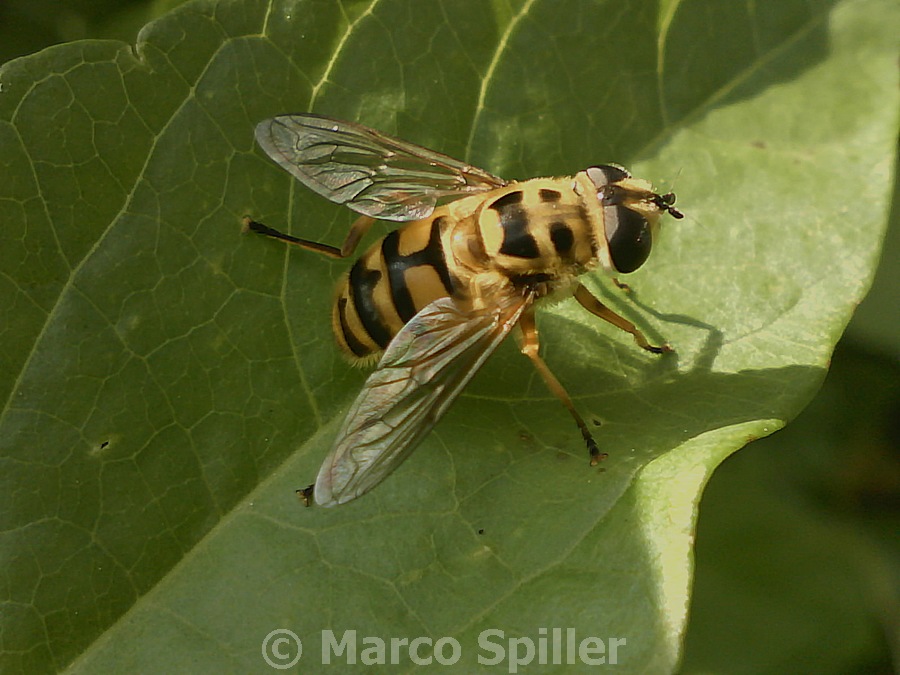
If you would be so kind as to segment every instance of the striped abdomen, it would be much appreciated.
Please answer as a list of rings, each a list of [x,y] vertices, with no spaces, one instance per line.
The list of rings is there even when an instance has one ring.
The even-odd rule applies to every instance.
[[[411,222],[390,233],[367,250],[356,262],[338,286],[333,313],[333,329],[338,344],[347,354],[357,358],[363,358],[382,351],[401,328],[423,308],[438,298],[454,294],[457,288],[447,266],[441,242],[441,228],[447,225],[447,217],[438,215],[425,220]]]

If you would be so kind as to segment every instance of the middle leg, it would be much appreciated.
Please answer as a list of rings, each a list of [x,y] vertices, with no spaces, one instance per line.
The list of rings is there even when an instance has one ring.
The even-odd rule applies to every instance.
[[[533,308],[528,308],[519,321],[522,337],[520,348],[521,352],[529,358],[553,394],[557,396],[573,417],[580,430],[590,454],[590,462],[593,467],[607,457],[606,453],[601,453],[585,422],[577,411],[568,393],[546,364],[539,354],[539,338],[536,326]]]

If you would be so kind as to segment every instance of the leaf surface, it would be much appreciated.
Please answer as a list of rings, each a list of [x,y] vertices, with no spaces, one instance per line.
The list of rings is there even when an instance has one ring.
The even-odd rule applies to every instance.
[[[693,529],[702,486],[722,458],[794,417],[819,386],[834,345],[874,273],[889,203],[897,123],[896,48],[898,9],[886,0],[781,3],[761,9],[734,3],[559,2],[455,3],[222,0],[186,4],[143,29],[135,48],[113,41],[71,42],[7,64],[0,70],[0,301],[5,320],[0,328],[0,552],[5,572],[1,616],[4,671],[263,671],[261,645],[272,629],[289,628],[304,640],[303,666],[320,664],[322,630],[356,630],[359,636],[454,637],[463,646],[458,669],[491,671],[478,638],[486,628],[537,641],[542,628],[573,628],[579,638],[626,639],[617,662],[628,671],[667,671],[677,665],[689,596]],[[365,374],[344,364],[332,345],[328,320],[333,283],[347,266],[239,233],[244,214],[311,239],[339,244],[352,216],[303,190],[253,146],[253,128],[261,118],[303,110],[354,120],[462,159],[510,179],[569,174],[592,164],[616,161],[678,195],[686,220],[667,223],[648,265],[630,278],[636,304],[596,276],[585,282],[657,341],[671,342],[677,355],[656,359],[569,302],[548,308],[539,318],[545,357],[584,415],[603,422],[596,435],[610,459],[591,470],[577,430],[512,344],[504,345],[411,459],[371,495],[336,510],[303,510],[293,493],[312,478]],[[419,670],[405,655],[375,672]]]

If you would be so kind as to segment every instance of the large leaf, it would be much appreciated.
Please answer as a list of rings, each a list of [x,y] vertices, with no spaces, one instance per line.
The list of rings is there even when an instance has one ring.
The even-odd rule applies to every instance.
[[[578,637],[626,638],[617,660],[626,670],[669,671],[678,660],[691,578],[691,542],[699,494],[713,467],[743,443],[774,431],[795,415],[816,390],[835,342],[871,280],[887,210],[897,119],[896,59],[897,9],[889,0],[772,3],[764,8],[733,3],[559,2],[277,2],[191,3],[145,28],[135,49],[117,42],[72,42],[8,64],[0,71],[0,221],[2,417],[0,421],[4,671],[79,670],[263,670],[262,641],[274,628],[289,628],[303,639],[306,668],[319,664],[322,630],[383,637],[452,636],[463,646],[459,668],[478,669],[480,631],[491,628],[538,640],[541,628],[574,628]],[[570,173],[595,162],[619,161],[666,189],[673,183],[688,219],[668,226],[646,269],[633,276],[637,307],[615,290],[603,291],[610,303],[678,352],[657,360],[567,302],[546,310],[541,324],[545,356],[585,413],[605,422],[597,437],[610,456],[600,469],[589,469],[577,430],[513,346],[501,350],[411,460],[375,492],[335,510],[302,509],[292,491],[310,481],[365,373],[346,367],[330,343],[328,315],[332,284],[345,266],[238,233],[244,213],[330,243],[339,243],[351,216],[298,188],[252,145],[253,125],[274,113],[310,110],[366,123],[513,178]]]

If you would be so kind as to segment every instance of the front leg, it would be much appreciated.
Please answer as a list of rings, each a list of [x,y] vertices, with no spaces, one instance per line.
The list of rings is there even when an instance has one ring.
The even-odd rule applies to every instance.
[[[585,286],[579,284],[574,293],[574,297],[583,307],[596,316],[608,322],[633,336],[637,344],[643,349],[656,354],[660,354],[673,351],[669,345],[655,346],[651,345],[640,330],[636,328],[634,324],[614,312],[606,306],[598,299],[590,293]]]

